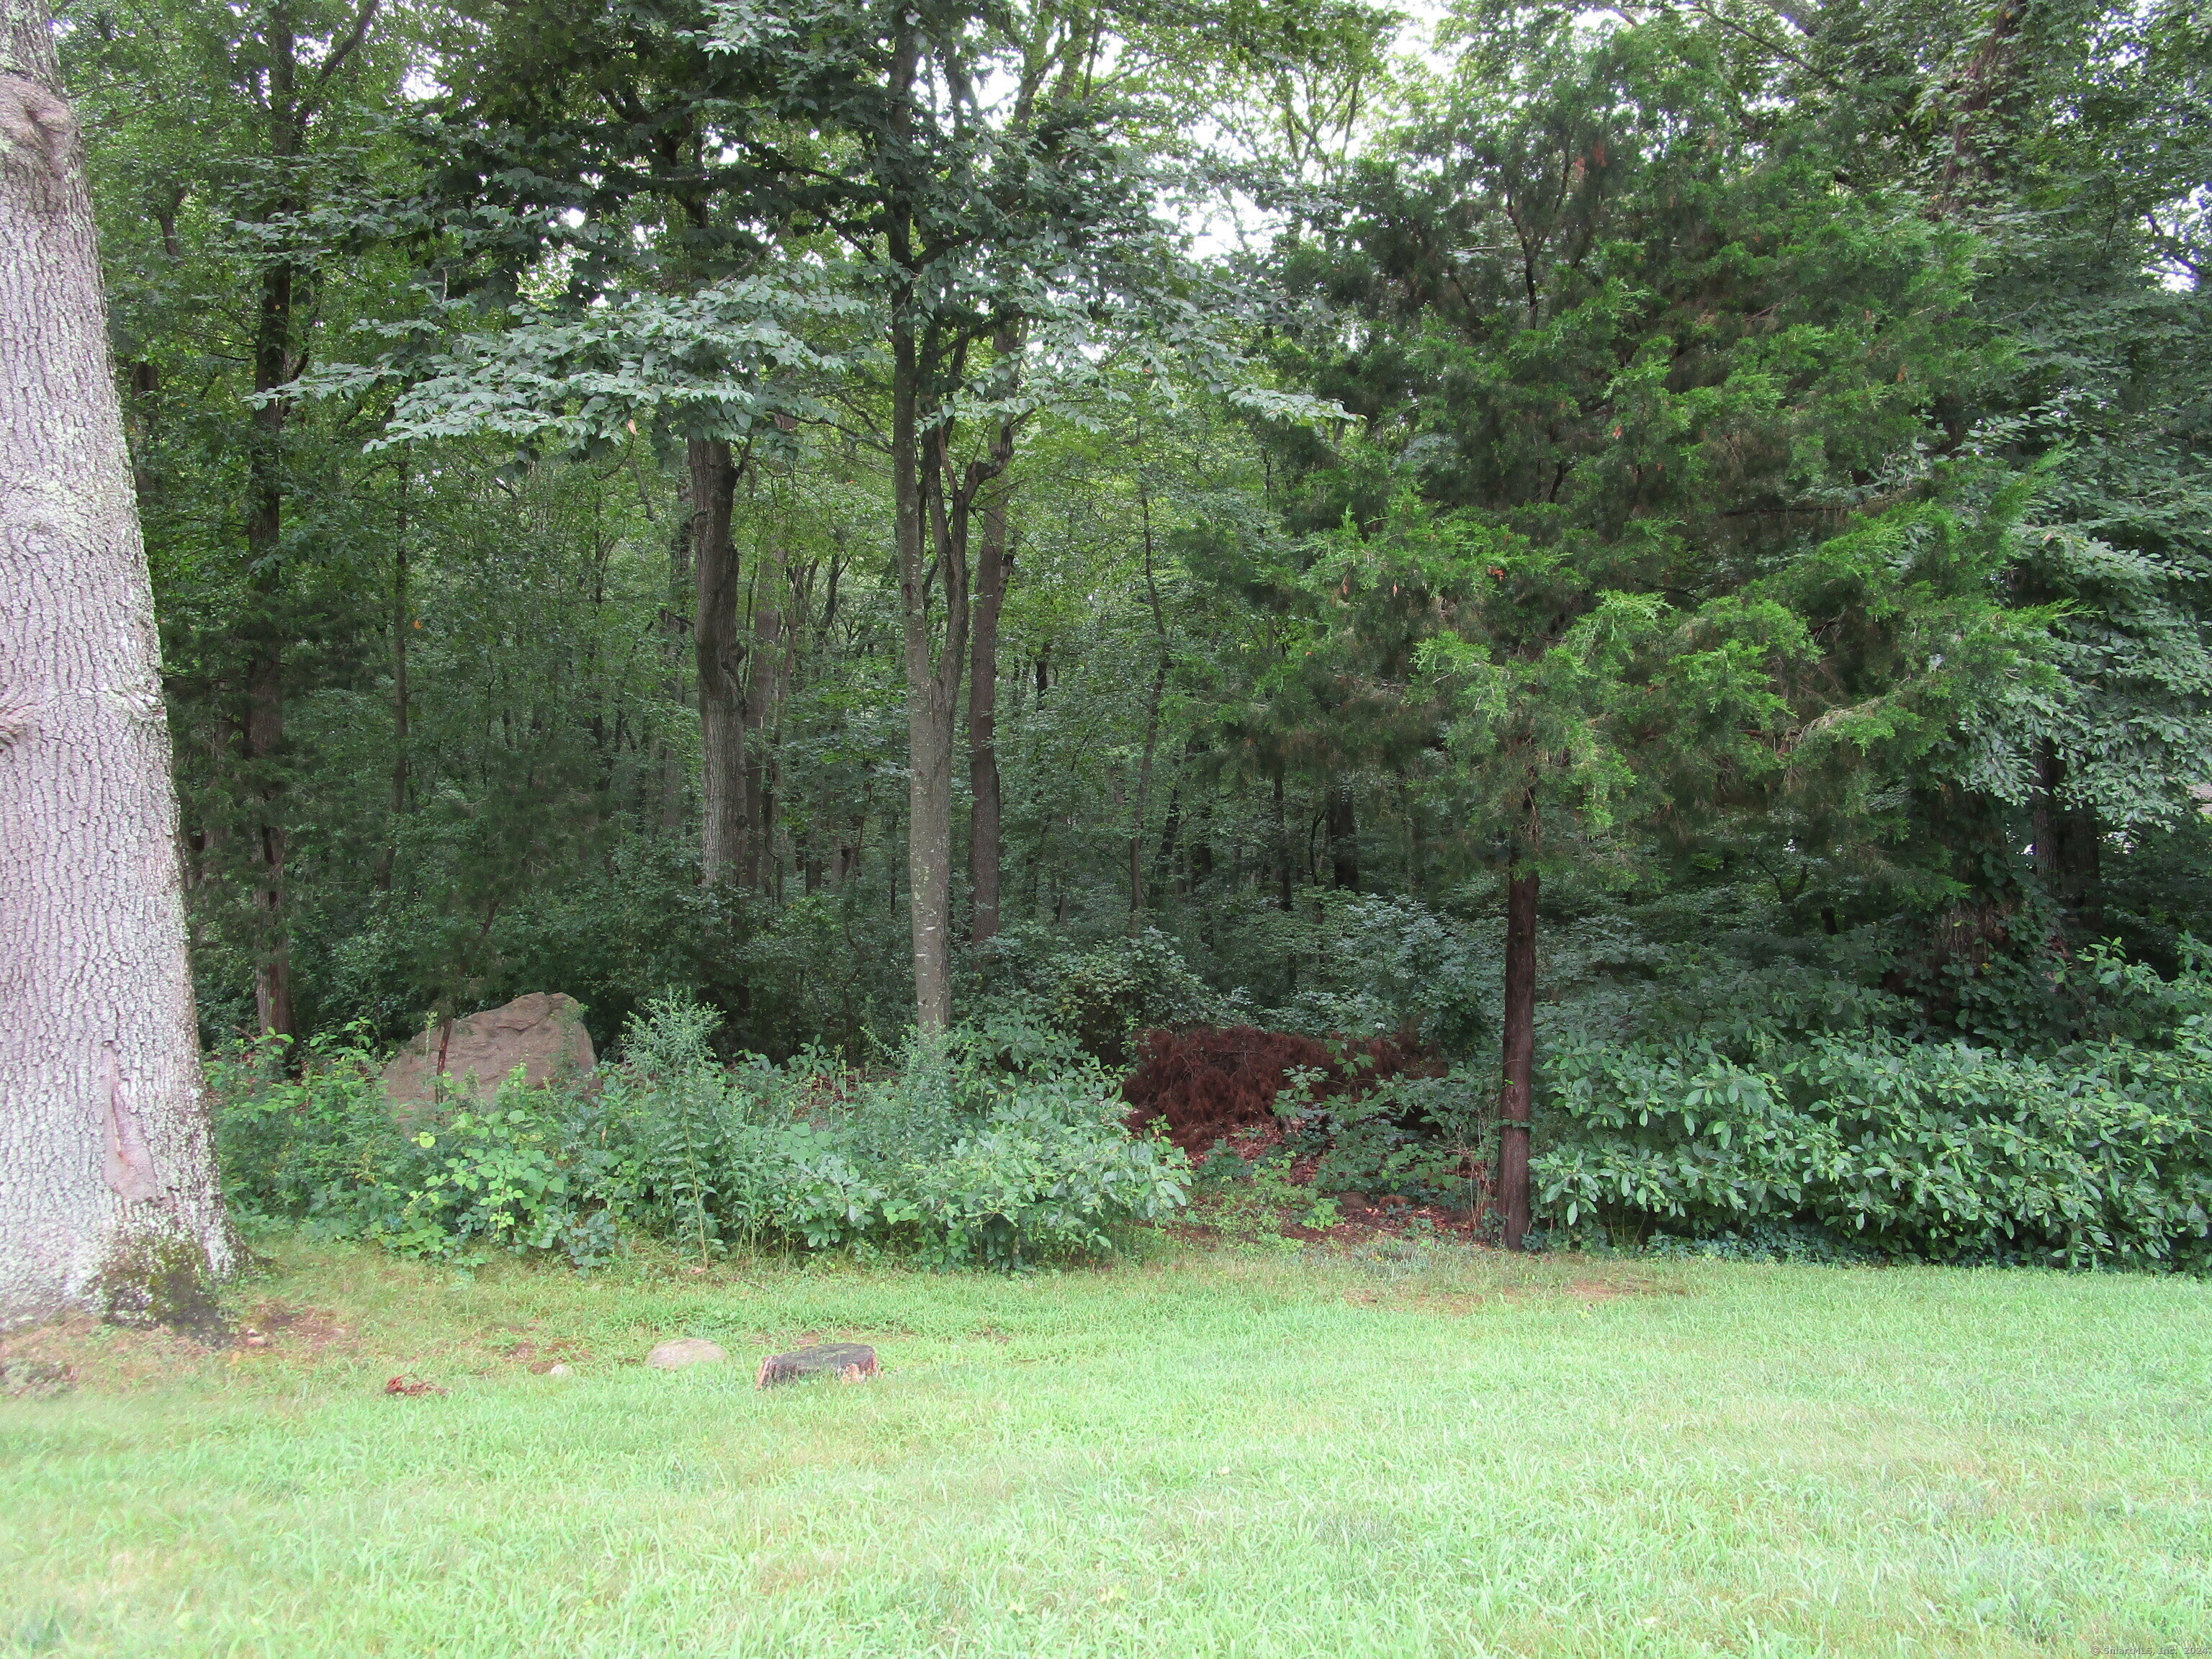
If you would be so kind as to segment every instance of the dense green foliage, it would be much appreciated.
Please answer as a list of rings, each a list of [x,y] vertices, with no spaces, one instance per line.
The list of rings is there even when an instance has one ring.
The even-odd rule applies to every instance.
[[[727,1069],[708,1047],[718,1016],[673,1000],[656,1004],[630,1030],[624,1064],[581,1086],[573,1079],[531,1089],[517,1076],[489,1103],[448,1103],[404,1128],[384,1101],[370,1052],[325,1044],[294,1080],[284,1076],[281,1048],[247,1048],[216,1063],[218,1143],[232,1204],[251,1220],[301,1220],[319,1236],[372,1237],[403,1255],[480,1264],[495,1253],[562,1255],[580,1269],[604,1265],[625,1242],[652,1236],[705,1263],[735,1248],[890,1251],[932,1264],[1015,1267],[1108,1253],[1132,1224],[1160,1220],[1183,1200],[1188,1164],[1176,1148],[1128,1133],[1113,1079],[1050,1035],[1020,1027],[957,1031],[933,1054],[918,1044],[894,1072],[853,1073],[812,1050],[781,1066],[757,1058]]]
[[[1146,1026],[1234,1022],[1422,1044],[1439,1074],[1285,1121],[1325,1188],[1477,1192],[1494,1149],[1499,1040],[1531,991],[1539,1209],[1556,1237],[1798,1227],[1915,1255],[2203,1265],[2206,1113],[2191,937],[2212,937],[2212,319],[2205,285],[2212,35],[2191,6],[2047,0],[1574,10],[1467,0],[1426,36],[1358,6],[549,5],[129,4],[64,7],[63,50],[93,158],[139,494],[163,624],[205,1038],[289,1038],[226,1085],[225,1155],[241,1203],[445,1253],[520,1244],[598,1261],[627,1230],[723,1244],[758,1237],[999,1261],[1087,1249],[1173,1199],[1176,1176],[1108,1125],[1112,1077]],[[602,1089],[507,1099],[397,1139],[366,1079],[377,1045],[532,989],[579,997],[603,1046],[658,1006]],[[957,1042],[907,1036],[929,952],[949,956]],[[661,1053],[675,996],[711,1010],[721,1071]],[[1504,881],[1534,900],[1534,985],[1501,939]],[[992,1029],[1042,1033],[1050,1063],[975,1048]]]
[[[1662,1036],[1566,1045],[1553,1059],[1554,1139],[1535,1164],[1547,1211],[1571,1233],[1595,1221],[1626,1231],[1731,1231],[1776,1222],[1809,1221],[1876,1251],[1941,1259],[2205,1267],[2212,1234],[2212,983],[2196,956],[2172,988],[2097,957],[2105,979],[2156,1011],[2148,1023],[2171,1046],[2112,1035],[2045,1056],[1900,1035],[1869,1022],[1865,1004],[1820,1006],[1745,985],[1727,1015]]]

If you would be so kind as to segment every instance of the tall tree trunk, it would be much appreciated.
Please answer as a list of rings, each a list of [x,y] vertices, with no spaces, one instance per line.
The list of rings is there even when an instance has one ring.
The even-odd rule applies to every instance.
[[[296,1035],[289,960],[289,918],[286,888],[287,833],[283,821],[283,753],[285,720],[283,514],[284,499],[282,448],[286,409],[284,399],[271,398],[255,410],[249,453],[249,502],[246,530],[250,605],[240,736],[249,808],[250,850],[255,872],[252,900],[255,913],[254,981],[259,1024],[264,1033]],[[257,392],[270,392],[291,379],[292,272],[288,266],[275,264],[262,274],[256,337],[254,382]]]
[[[693,627],[702,748],[702,878],[708,884],[744,881],[750,866],[744,741],[744,676],[746,646],[739,624],[739,568],[731,527],[738,471],[729,445],[718,440],[690,440],[686,447],[691,486],[695,596]]]
[[[766,738],[778,699],[786,660],[781,648],[785,628],[781,599],[786,571],[781,551],[771,553],[757,574],[742,741],[745,782],[745,865],[741,876],[747,887],[757,890],[764,886],[764,866],[770,856],[774,816]]]
[[[1003,853],[1001,783],[995,744],[995,716],[998,686],[998,631],[1010,564],[1006,490],[994,490],[984,503],[982,536],[975,568],[969,714],[969,766],[972,801],[970,845],[972,902],[969,939],[978,945],[995,937],[1000,929]]]
[[[1507,934],[1504,968],[1502,1082],[1499,1095],[1500,1146],[1495,1192],[1502,1219],[1503,1244],[1509,1250],[1520,1250],[1530,1219],[1529,1145],[1534,1043],[1535,946],[1540,877],[1533,866],[1516,859],[1507,873]]]
[[[1170,647],[1156,576],[1154,542],[1149,509],[1149,494],[1140,469],[1138,482],[1145,582],[1156,639],[1156,661],[1146,703],[1144,735],[1127,848],[1130,898],[1129,933],[1135,934],[1146,903],[1141,851],[1158,739],[1160,710],[1169,665]]]
[[[410,700],[408,650],[412,624],[408,538],[408,501],[411,467],[403,447],[393,568],[393,664],[394,683],[393,716],[394,755],[391,811],[395,822],[407,811],[410,783],[409,744]]]
[[[1333,886],[1341,890],[1356,890],[1359,885],[1357,834],[1356,803],[1349,784],[1340,780],[1332,780],[1328,803],[1326,822]]]
[[[294,356],[295,315],[301,273],[281,255],[264,265],[259,276],[253,354],[254,389],[260,397],[247,446],[248,497],[246,527],[249,603],[241,737],[255,913],[254,979],[258,1021],[264,1034],[298,1035],[289,956],[288,838],[284,796],[285,648],[290,624],[285,614],[286,568],[283,540],[286,485],[284,442],[290,400],[273,394],[294,378],[300,367]],[[295,19],[282,0],[270,10],[265,34],[267,146],[276,193],[267,204],[272,217],[297,210],[290,171],[304,150],[305,118],[297,83]]]
[[[683,510],[677,515],[669,548],[669,582],[667,600],[661,609],[660,625],[666,668],[663,691],[672,706],[689,702],[683,679],[684,634],[689,626],[689,614],[696,605],[690,548],[695,537],[695,516],[690,506],[689,481],[683,486]],[[688,789],[682,755],[677,746],[665,737],[659,741],[659,821],[662,831],[672,834],[683,828],[686,816]]]
[[[2069,932],[2094,939],[2102,928],[2100,881],[2102,827],[2094,809],[2070,803],[2066,798],[2066,767],[2055,745],[2045,740],[2038,752],[2038,779],[2032,805],[2035,867],[2046,892],[2060,906]]]
[[[234,1245],[220,1200],[204,1097],[181,896],[176,808],[153,606],[107,339],[100,268],[76,122],[60,94],[45,0],[0,0],[0,1327],[75,1305],[125,1317],[186,1314],[201,1283],[234,1267]]]
[[[1279,907],[1286,915],[1292,909],[1293,882],[1291,852],[1287,823],[1284,767],[1279,759],[1272,769],[1272,804],[1274,825],[1274,861],[1279,882]]]

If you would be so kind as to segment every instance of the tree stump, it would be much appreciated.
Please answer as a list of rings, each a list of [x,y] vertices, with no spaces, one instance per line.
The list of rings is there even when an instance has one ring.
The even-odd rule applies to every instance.
[[[757,1377],[757,1387],[763,1388],[817,1376],[833,1375],[844,1382],[856,1382],[878,1374],[879,1369],[873,1347],[861,1344],[836,1343],[806,1347],[785,1353],[769,1356],[762,1362]]]

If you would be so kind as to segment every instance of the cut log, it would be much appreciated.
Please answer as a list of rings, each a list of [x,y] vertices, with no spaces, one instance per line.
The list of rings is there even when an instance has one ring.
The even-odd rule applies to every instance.
[[[756,1385],[761,1388],[817,1376],[833,1375],[843,1382],[856,1382],[879,1373],[874,1349],[864,1344],[838,1343],[810,1346],[782,1354],[770,1355],[761,1363]]]

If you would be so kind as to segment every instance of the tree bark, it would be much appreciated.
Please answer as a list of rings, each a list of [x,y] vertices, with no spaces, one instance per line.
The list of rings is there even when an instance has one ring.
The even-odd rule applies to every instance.
[[[1500,1143],[1496,1191],[1504,1249],[1520,1250],[1530,1221],[1529,1144],[1534,1042],[1533,1024],[1535,985],[1535,949],[1539,876],[1534,868],[1517,860],[1509,869],[1507,878],[1507,936],[1504,964],[1502,1082],[1499,1095]]]
[[[77,127],[59,88],[45,0],[0,0],[0,1327],[74,1306],[123,1316],[173,1314],[236,1262],[216,1182],[203,1091],[183,915],[175,801],[152,599],[107,340],[100,268]]]
[[[747,645],[738,625],[739,569],[732,530],[737,468],[727,442],[691,439],[686,447],[691,485],[695,588],[693,627],[702,748],[702,881],[708,885],[744,881],[750,866],[744,733],[744,672]]]

